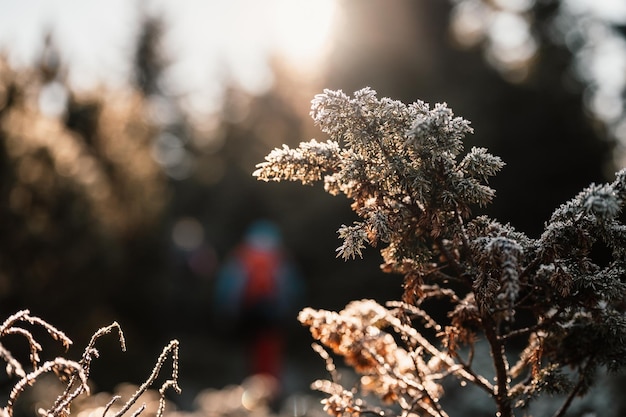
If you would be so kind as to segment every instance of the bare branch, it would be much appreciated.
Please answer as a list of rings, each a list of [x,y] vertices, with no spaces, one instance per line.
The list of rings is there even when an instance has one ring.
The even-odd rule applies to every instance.
[[[173,388],[178,394],[182,391],[178,385],[178,352],[179,342],[176,340],[172,340],[163,350],[156,363],[149,377],[138,389],[124,405],[113,417],[119,417],[126,413],[137,400],[149,387],[153,385],[160,372],[161,368],[168,357],[171,353],[172,359],[172,368],[171,379],[167,380],[162,386],[160,392],[162,399],[165,393],[165,388]],[[158,408],[161,409],[161,404]]]
[[[13,410],[13,406],[19,395],[24,391],[25,387],[33,384],[39,376],[45,373],[53,371],[61,375],[68,374],[77,375],[81,383],[83,392],[89,392],[87,377],[79,363],[61,358],[57,358],[52,361],[44,362],[39,368],[28,374],[15,384],[9,396],[5,410],[8,412],[9,416],[12,416]],[[51,416],[58,416],[61,410],[56,410],[56,412],[48,415]]]

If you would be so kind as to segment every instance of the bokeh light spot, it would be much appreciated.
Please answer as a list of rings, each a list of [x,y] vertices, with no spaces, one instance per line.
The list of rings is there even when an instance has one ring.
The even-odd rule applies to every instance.
[[[204,240],[204,229],[198,220],[192,217],[183,217],[176,221],[172,230],[172,239],[175,245],[184,250],[194,250],[202,244]]]

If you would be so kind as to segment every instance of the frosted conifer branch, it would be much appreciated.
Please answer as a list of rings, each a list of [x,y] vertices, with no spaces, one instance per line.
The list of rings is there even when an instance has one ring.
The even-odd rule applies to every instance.
[[[357,255],[362,258],[362,251],[365,247],[364,243],[367,238],[367,234],[362,223],[356,223],[352,226],[342,225],[338,232],[339,236],[343,241],[342,245],[336,249],[338,258],[340,256],[344,259],[355,258]]]
[[[294,150],[274,150],[253,174],[263,180],[299,180],[306,184],[323,180],[326,192],[346,195],[360,221],[339,227],[340,246],[336,254],[347,260],[361,255],[366,243],[372,246],[382,245],[383,271],[404,275],[402,302],[387,303],[396,308],[390,311],[370,300],[350,303],[339,313],[305,308],[298,317],[317,341],[339,356],[360,375],[360,390],[397,405],[405,416],[417,414],[444,416],[445,412],[437,405],[442,379],[450,375],[478,386],[493,398],[500,416],[512,417],[514,405],[525,405],[538,394],[556,392],[568,394],[559,414],[564,412],[573,397],[585,391],[593,371],[602,366],[614,371],[626,366],[626,304],[626,230],[622,212],[626,199],[626,169],[617,173],[614,183],[590,186],[554,211],[538,240],[485,216],[471,217],[474,207],[489,204],[496,194],[486,181],[504,167],[503,160],[476,146],[463,156],[463,138],[472,131],[468,121],[455,115],[445,103],[432,106],[420,101],[407,105],[387,98],[377,99],[375,91],[367,87],[349,96],[340,91],[325,90],[312,100],[311,117],[329,138],[327,149],[313,141]],[[324,408],[335,417],[365,413],[364,402],[352,391],[327,381],[314,384],[329,395]],[[494,384],[471,367],[477,339],[486,339],[496,374]],[[423,310],[427,301],[445,299],[449,321],[443,323]],[[528,343],[518,364],[510,369],[506,349],[511,340]],[[608,260],[597,262],[594,257],[599,248],[606,248]],[[565,368],[578,375],[578,384],[568,384]],[[526,312],[525,320],[514,320],[518,311]],[[421,334],[435,330],[434,341]],[[461,356],[461,347],[467,347],[468,354]]]
[[[257,170],[252,174],[259,179],[266,181],[278,181],[283,180],[300,181],[304,184],[308,184],[316,181],[320,181],[325,173],[332,173],[338,169],[339,161],[339,147],[337,143],[330,141],[320,143],[313,139],[309,142],[302,142],[298,148],[292,149],[285,145],[283,148],[276,148],[266,157],[266,161],[257,165]]]
[[[499,157],[489,154],[486,148],[481,148],[473,147],[468,154],[464,157],[459,166],[461,170],[463,170],[470,176],[485,181],[489,178],[497,174],[497,172],[503,168],[505,164]]]
[[[626,168],[616,174],[617,180],[610,184],[599,185],[593,184],[582,191],[575,197],[566,203],[560,206],[552,215],[550,222],[556,222],[579,221],[585,216],[590,216],[603,221],[615,218],[620,212],[624,205],[624,188],[623,179],[626,175]]]
[[[612,186],[604,184],[606,185],[598,186],[592,185],[581,198],[583,198],[582,205],[586,213],[595,217],[602,221],[608,221],[613,219],[618,215],[621,210],[622,203],[618,197]]]
[[[433,108],[421,101],[409,105],[386,98],[378,99],[374,90],[366,88],[355,92],[352,98],[340,91],[325,90],[312,100],[311,115],[316,124],[331,137],[325,144],[316,141],[304,142],[296,149],[285,147],[273,150],[252,174],[261,180],[296,180],[306,184],[323,180],[327,191],[332,194],[342,193],[354,200],[357,212],[367,224],[366,237],[355,229],[340,229],[340,238],[349,237],[339,249],[339,255],[346,259],[361,256],[362,242],[375,244],[379,241],[412,246],[419,245],[424,235],[440,236],[452,224],[458,213],[468,216],[470,204],[484,205],[491,201],[495,192],[485,184],[486,178],[493,175],[504,165],[500,159],[487,153],[484,149],[475,148],[460,162],[455,159],[463,149],[462,137],[473,132],[467,120],[455,116],[445,103],[436,104]],[[399,226],[417,215],[420,229],[426,233],[412,236],[399,230]],[[370,210],[361,210],[372,198],[376,205]],[[386,196],[380,201],[378,196]]]
[[[469,121],[459,117],[455,118],[451,110],[448,108],[446,103],[438,103],[432,110],[428,110],[428,106],[421,102],[422,111],[416,115],[410,128],[407,134],[408,138],[407,143],[419,150],[424,150],[428,152],[446,152],[455,158],[463,149],[462,138],[473,131],[469,125]]]
[[[504,320],[508,321],[512,321],[515,313],[514,306],[520,290],[518,262],[522,250],[521,246],[511,239],[503,238],[499,237],[489,242],[486,249],[490,254],[493,262],[500,271],[500,287],[496,299],[496,307],[504,311]]]

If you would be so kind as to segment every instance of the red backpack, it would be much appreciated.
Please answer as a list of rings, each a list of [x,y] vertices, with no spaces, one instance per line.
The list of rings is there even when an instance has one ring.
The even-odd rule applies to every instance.
[[[240,249],[239,258],[242,264],[245,275],[245,281],[242,300],[244,306],[248,306],[253,305],[259,302],[270,301],[278,296],[278,279],[277,275],[279,271],[281,260],[281,256],[279,251],[260,250],[249,246],[245,246]]]

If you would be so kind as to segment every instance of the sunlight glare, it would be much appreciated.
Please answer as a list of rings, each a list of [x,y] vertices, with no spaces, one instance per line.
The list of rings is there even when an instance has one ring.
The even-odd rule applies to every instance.
[[[253,94],[264,94],[275,82],[272,65],[272,58],[276,58],[293,76],[311,79],[319,75],[324,60],[330,51],[331,35],[337,9],[336,0],[273,0],[261,3],[255,0],[234,0],[230,2],[218,2],[198,0],[188,0],[184,3],[187,7],[173,7],[171,0],[153,0],[157,11],[163,12],[169,26],[165,44],[170,52],[176,59],[167,70],[166,83],[174,94],[185,97],[185,107],[194,114],[209,114],[217,109],[221,100],[223,83],[233,83]]]
[[[276,0],[275,5],[275,25],[272,42],[277,54],[296,70],[306,73],[314,72],[319,69],[316,68],[329,52],[330,48],[333,23],[336,11],[336,2],[332,0],[304,0],[300,1],[288,0]]]
[[[38,59],[47,30],[54,34],[53,39],[68,70],[68,79],[73,88],[86,89],[103,84],[122,88],[133,79],[132,64],[128,59],[132,54],[142,15],[163,18],[165,28],[161,45],[168,62],[162,73],[161,87],[170,95],[181,97],[191,112],[211,113],[219,109],[225,84],[234,84],[253,94],[262,94],[270,88],[275,80],[272,65],[274,57],[295,77],[311,79],[319,75],[332,46],[331,37],[339,7],[336,0],[269,0],[265,2],[254,0],[233,0],[226,2],[211,0],[146,0],[141,7],[135,7],[123,0],[112,0],[104,6],[97,2],[80,2],[80,8],[72,2],[61,0],[32,0],[37,7],[10,6],[8,2],[0,2],[0,50],[5,49],[13,64],[30,65]]]

